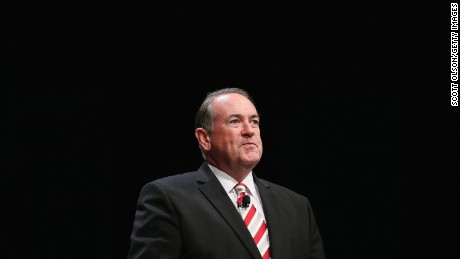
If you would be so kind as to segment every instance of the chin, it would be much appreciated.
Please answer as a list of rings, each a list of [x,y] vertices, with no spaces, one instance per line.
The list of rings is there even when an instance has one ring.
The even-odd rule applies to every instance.
[[[247,164],[255,164],[259,162],[261,157],[258,155],[256,156],[249,156],[244,159],[244,162]]]

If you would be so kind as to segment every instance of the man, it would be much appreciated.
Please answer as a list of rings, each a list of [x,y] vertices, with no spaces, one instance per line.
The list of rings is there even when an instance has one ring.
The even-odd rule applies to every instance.
[[[198,170],[153,181],[145,185],[141,190],[136,211],[128,259],[177,259],[181,258],[242,259],[325,259],[322,241],[311,207],[307,198],[290,190],[259,178],[252,171],[261,159],[263,151],[259,125],[260,119],[252,99],[246,91],[238,88],[225,88],[208,94],[197,112],[195,122],[195,134],[205,161]]]

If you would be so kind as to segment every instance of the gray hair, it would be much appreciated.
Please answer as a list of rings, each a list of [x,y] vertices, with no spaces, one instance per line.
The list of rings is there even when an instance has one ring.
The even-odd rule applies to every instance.
[[[249,93],[242,89],[238,88],[224,88],[222,89],[211,92],[208,92],[204,100],[198,110],[195,117],[195,129],[200,128],[204,129],[210,133],[213,131],[213,124],[214,112],[212,108],[212,104],[215,97],[226,94],[236,93],[244,96],[249,99],[255,107],[255,103]]]

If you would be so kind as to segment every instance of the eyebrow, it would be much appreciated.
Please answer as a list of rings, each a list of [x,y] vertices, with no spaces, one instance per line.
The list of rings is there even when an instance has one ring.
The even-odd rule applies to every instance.
[[[243,116],[242,114],[236,113],[232,113],[234,114],[230,114],[227,118],[227,120],[233,117],[242,118]],[[253,119],[254,118],[259,118],[260,120],[260,114],[253,114],[255,115],[251,115],[249,118]]]

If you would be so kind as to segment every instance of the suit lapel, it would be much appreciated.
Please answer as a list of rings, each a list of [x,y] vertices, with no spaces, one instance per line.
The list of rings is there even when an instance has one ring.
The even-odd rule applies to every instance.
[[[260,253],[241,217],[238,213],[222,186],[207,164],[203,163],[198,172],[197,180],[198,184],[198,188],[230,226],[238,237],[254,258],[261,258]]]
[[[282,202],[278,200],[278,198],[275,193],[271,190],[269,184],[258,179],[254,176],[255,182],[258,188],[259,193],[263,204],[263,208],[264,212],[269,233],[270,246],[271,254],[271,258],[283,258],[283,254],[282,247],[290,247],[284,242],[287,242],[286,238],[285,229],[283,226],[283,217],[281,213]]]

